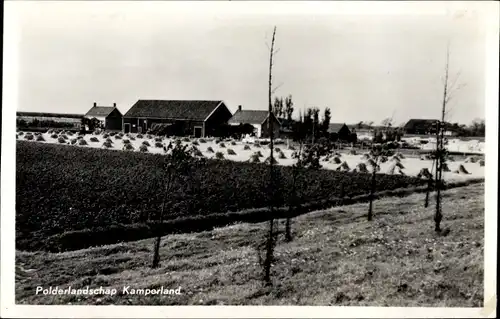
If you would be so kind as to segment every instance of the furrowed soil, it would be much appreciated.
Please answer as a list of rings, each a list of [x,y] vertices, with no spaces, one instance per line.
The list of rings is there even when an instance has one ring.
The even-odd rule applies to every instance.
[[[433,217],[435,200],[431,194],[431,204],[427,209],[423,206],[425,194],[415,194],[402,198],[385,198],[374,202],[374,221],[366,221],[367,204],[358,204],[319,211],[297,217],[292,222],[293,242],[285,243],[283,239],[284,221],[279,222],[279,235],[272,272],[273,287],[264,287],[255,246],[264,239],[268,223],[240,224],[198,233],[164,236],[161,245],[161,266],[151,270],[153,239],[56,254],[43,252],[16,252],[16,302],[22,304],[104,304],[127,305],[304,305],[480,307],[483,303],[484,194],[484,184],[475,184],[445,191],[443,197],[443,227],[451,231],[445,236],[435,235]],[[118,295],[84,296],[36,294],[36,286],[65,288],[108,287],[117,289]],[[134,288],[181,288],[182,295],[134,295],[123,293],[123,286]]]

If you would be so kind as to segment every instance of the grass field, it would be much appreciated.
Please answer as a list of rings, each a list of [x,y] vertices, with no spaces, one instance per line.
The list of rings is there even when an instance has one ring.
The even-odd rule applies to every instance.
[[[198,233],[165,236],[162,242],[160,268],[153,270],[149,267],[152,257],[153,240],[145,240],[57,254],[41,252],[34,253],[18,251],[16,255],[16,302],[22,304],[88,304],[145,305],[166,304],[191,305],[303,305],[481,307],[483,302],[484,193],[483,183],[444,191],[443,226],[451,230],[447,236],[435,236],[433,222],[433,207],[423,208],[424,194],[415,194],[402,198],[383,198],[374,203],[374,221],[366,222],[367,204],[358,204],[315,212],[297,217],[293,222],[294,241],[285,244],[281,236],[275,252],[276,259],[272,269],[273,287],[265,288],[260,280],[261,275],[254,246],[261,241],[266,231],[266,224],[241,224]],[[182,295],[144,296],[120,294],[113,296],[52,296],[35,294],[36,286],[52,286],[80,288],[87,287],[116,287],[120,293],[124,285],[139,288],[173,288],[182,287]]]
[[[137,240],[148,236],[132,238],[120,231],[100,237],[93,230],[100,227],[109,229],[114,226],[148,223],[158,221],[164,195],[167,199],[164,220],[172,221],[200,216],[226,215],[230,212],[261,208],[266,208],[271,194],[275,207],[283,207],[290,203],[292,167],[281,166],[277,168],[281,176],[280,186],[269,191],[269,169],[264,163],[246,163],[231,161],[208,160],[206,164],[191,168],[186,180],[174,184],[173,191],[163,195],[164,172],[162,155],[97,149],[19,141],[17,146],[16,167],[16,243],[20,249],[30,250],[45,249],[50,236],[55,236],[72,231],[89,230],[93,242],[99,244],[109,244],[127,240]],[[302,204],[338,197],[343,193],[347,198],[369,193],[371,176],[367,174],[324,170],[304,170],[301,179],[297,184],[298,198]],[[378,175],[376,192],[425,184],[423,180],[408,176]],[[70,239],[64,247],[73,248]],[[77,244],[88,242],[80,239]]]

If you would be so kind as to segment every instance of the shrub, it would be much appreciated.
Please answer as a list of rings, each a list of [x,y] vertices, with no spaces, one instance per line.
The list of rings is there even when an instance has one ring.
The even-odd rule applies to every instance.
[[[52,134],[50,137],[54,139],[58,139],[60,137],[56,134]]]
[[[223,159],[224,159],[224,154],[222,152],[219,152],[215,153],[215,158],[220,160]]]
[[[88,145],[88,144],[85,139],[83,139],[83,138],[79,140],[78,143],[81,147],[82,146]]]
[[[76,144],[77,140],[78,139],[74,138],[70,140],[70,143],[71,145]]]
[[[225,148],[226,147],[224,143],[222,142],[220,144],[219,142],[219,146],[222,148]]]
[[[251,150],[250,146],[249,145],[245,145],[244,148],[244,150]]]
[[[198,142],[202,143],[206,143],[207,141],[204,139],[202,138],[198,140],[200,141]]]
[[[127,151],[131,151],[134,150],[134,146],[133,148],[132,144],[128,143],[130,144],[124,144],[123,149],[123,150]]]
[[[142,146],[143,145],[147,147],[151,146],[149,142],[146,140],[142,142]]]
[[[208,147],[207,150],[207,152],[212,153],[214,153],[214,151],[212,147]]]
[[[143,145],[140,146],[139,149],[140,152],[148,152],[148,148],[147,146],[143,144]]]
[[[157,141],[156,143],[155,141],[155,147],[158,148],[162,148],[164,146],[163,143]]]
[[[123,144],[130,144],[131,143],[129,139],[123,139]]]
[[[227,149],[228,156],[229,155],[236,155],[235,151],[231,149]]]
[[[112,145],[109,141],[105,141],[103,144],[103,147],[107,148],[111,148],[112,146]]]
[[[58,139],[58,143],[62,143],[60,144],[66,143],[66,140],[64,138],[60,137]]]
[[[27,140],[33,140],[34,138],[35,137],[31,134],[27,134],[23,137]]]
[[[41,141],[39,142],[44,141],[45,141],[45,140],[42,135],[38,135],[36,139],[36,141]]]
[[[96,137],[91,137],[90,140],[92,142],[99,142],[99,139]]]

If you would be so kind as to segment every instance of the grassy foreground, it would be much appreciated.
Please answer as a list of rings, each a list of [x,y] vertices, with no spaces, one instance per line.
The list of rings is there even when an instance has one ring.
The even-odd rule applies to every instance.
[[[264,237],[267,224],[240,224],[205,232],[165,236],[162,241],[160,268],[153,270],[149,267],[152,257],[153,239],[145,240],[57,254],[47,253],[16,252],[16,302],[22,304],[37,304],[194,305],[302,305],[482,307],[483,301],[484,184],[476,184],[444,191],[444,215],[443,226],[452,230],[447,236],[435,236],[433,229],[433,206],[423,208],[424,193],[401,198],[385,198],[374,202],[374,221],[366,222],[367,203],[355,204],[299,216],[293,221],[294,241],[285,244],[281,233],[275,252],[276,259],[272,269],[273,287],[263,287],[255,245]],[[90,296],[52,295],[35,294],[36,287],[82,288],[88,285],[92,288],[115,287],[119,293],[115,295]],[[182,288],[181,295],[134,295],[121,293],[124,285],[133,288]],[[283,231],[283,222],[278,228]]]

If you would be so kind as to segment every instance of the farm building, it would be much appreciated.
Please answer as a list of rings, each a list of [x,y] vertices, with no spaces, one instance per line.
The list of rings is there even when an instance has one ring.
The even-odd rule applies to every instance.
[[[58,128],[79,129],[81,125],[81,121],[83,117],[83,114],[55,113],[26,112],[16,112],[17,120],[17,127],[29,128],[28,127],[32,128],[36,127],[43,128]]]
[[[167,135],[204,137],[207,136],[217,136],[222,128],[231,117],[231,113],[223,101],[219,100],[138,100],[123,117],[123,132],[140,133],[147,132],[151,129],[164,128]]]
[[[350,140],[351,136],[351,131],[348,126],[344,123],[330,123],[328,129],[328,133],[333,137],[331,138],[346,141]]]
[[[230,119],[227,123],[230,125],[251,124],[254,128],[254,133],[257,138],[266,138],[270,137],[269,126],[269,112],[262,110],[242,110],[241,104],[238,109]],[[274,137],[279,137],[280,134],[281,122],[272,114]]]
[[[439,120],[417,119],[411,119],[405,124],[404,128],[405,134],[414,135],[431,135],[436,134],[436,124]],[[445,129],[443,134],[447,136],[453,136],[457,135],[457,131],[452,124],[445,122]]]
[[[100,121],[101,127],[107,130],[122,130],[122,115],[120,111],[116,108],[116,103],[113,103],[113,106],[97,106],[97,102],[96,104],[95,101],[93,106],[84,116],[85,118],[90,119],[96,118]]]
[[[411,119],[405,124],[404,128],[405,134],[425,135],[434,134],[435,134],[435,124],[438,120],[422,119]]]

